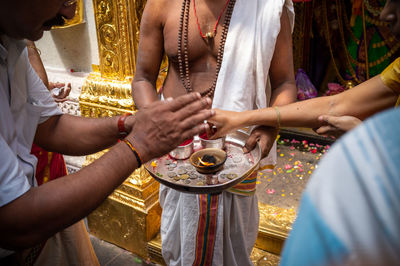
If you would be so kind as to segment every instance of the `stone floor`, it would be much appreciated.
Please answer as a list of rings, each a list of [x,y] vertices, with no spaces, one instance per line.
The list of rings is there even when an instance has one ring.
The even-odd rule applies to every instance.
[[[299,136],[297,132],[292,132],[286,131],[281,133],[277,148],[277,164],[274,169],[267,169],[259,172],[257,184],[257,195],[259,202],[285,209],[292,209],[296,212],[304,189],[309,179],[313,172],[318,166],[320,160],[329,148],[330,144],[327,140],[319,139],[313,135],[308,135],[306,140]]]
[[[152,262],[141,258],[124,249],[90,235],[90,237],[92,244],[101,266],[162,266]],[[279,263],[279,256],[274,255],[255,248],[253,250],[251,258],[255,266],[277,266]]]
[[[91,235],[90,237],[92,244],[101,266],[143,266],[147,265],[154,266],[159,265],[143,259],[137,256],[126,250],[105,241],[99,239]]]

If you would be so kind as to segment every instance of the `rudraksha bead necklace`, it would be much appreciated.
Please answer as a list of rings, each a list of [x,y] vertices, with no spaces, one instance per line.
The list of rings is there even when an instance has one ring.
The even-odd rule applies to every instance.
[[[188,28],[189,22],[190,4],[190,0],[183,0],[180,19],[179,23],[178,40],[178,58],[180,79],[184,87],[188,93],[193,91],[190,80],[189,62],[188,47]],[[224,50],[225,43],[229,27],[231,17],[236,0],[228,0],[228,5],[226,9],[226,13],[223,26],[222,34],[218,50],[217,59],[217,63],[215,77],[210,87],[206,90],[200,93],[204,97],[213,97],[216,86],[218,75],[221,67]]]

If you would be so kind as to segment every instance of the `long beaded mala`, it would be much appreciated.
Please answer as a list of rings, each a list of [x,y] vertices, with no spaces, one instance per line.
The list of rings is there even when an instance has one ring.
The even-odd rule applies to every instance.
[[[190,0],[183,0],[182,5],[181,14],[179,23],[178,40],[178,58],[180,79],[184,87],[188,93],[193,91],[190,80],[189,56],[188,53],[188,28],[189,22],[190,4]],[[225,43],[229,27],[231,17],[236,0],[228,0],[229,2],[226,9],[226,13],[223,25],[223,28],[217,56],[217,63],[215,77],[210,87],[206,90],[201,93],[202,97],[213,97],[215,91],[218,75],[221,67],[224,50]],[[209,38],[213,38],[216,36],[204,36]],[[202,36],[203,40],[205,38]]]

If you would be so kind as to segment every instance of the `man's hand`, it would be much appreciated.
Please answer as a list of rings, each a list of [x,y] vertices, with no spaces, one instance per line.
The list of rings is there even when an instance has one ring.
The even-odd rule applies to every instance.
[[[215,111],[207,109],[211,107],[211,100],[208,98],[201,99],[200,93],[192,93],[176,98],[175,100],[169,99],[165,101],[158,101],[136,112],[134,116],[134,121],[132,129],[127,138],[134,146],[140,155],[144,163],[151,159],[164,155],[175,148],[185,140],[208,129],[208,125],[203,122],[211,117]]]
[[[258,141],[261,148],[262,156],[262,158],[266,157],[269,153],[275,141],[278,134],[277,128],[264,126],[259,126],[253,130],[244,147],[243,150],[246,153],[251,151],[255,146],[257,141]]]
[[[339,137],[344,134],[348,131],[354,128],[363,122],[359,119],[355,117],[349,116],[339,116],[341,117],[327,115],[323,115],[318,118],[318,119],[322,124],[322,126],[317,129],[315,129],[315,132],[319,134],[324,136]]]
[[[57,83],[49,82],[49,89],[51,92],[53,99],[57,102],[65,102],[71,90],[71,83],[67,83],[69,84],[65,87],[65,83],[63,83],[55,82]]]

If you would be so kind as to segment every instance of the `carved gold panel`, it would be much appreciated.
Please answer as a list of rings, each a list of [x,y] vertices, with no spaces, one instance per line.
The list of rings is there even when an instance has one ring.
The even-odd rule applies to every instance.
[[[93,3],[97,30],[97,34],[100,58],[100,70],[102,77],[111,78],[117,80],[123,80],[128,77],[132,77],[134,73],[138,41],[139,23],[142,11],[146,1],[124,0],[94,0]]]

